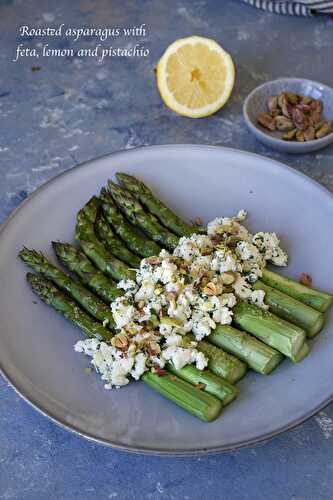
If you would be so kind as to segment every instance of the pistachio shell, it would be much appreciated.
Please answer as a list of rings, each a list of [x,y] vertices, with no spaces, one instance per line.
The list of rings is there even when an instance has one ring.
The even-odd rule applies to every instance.
[[[295,128],[289,131],[285,134],[282,137],[282,139],[289,141],[290,141],[296,138],[297,129]]]
[[[311,97],[307,96],[301,96],[300,102],[303,104],[307,105],[312,104],[310,103],[314,100]]]
[[[315,130],[313,126],[309,126],[304,132],[304,135],[305,141],[310,141],[315,139]]]
[[[279,113],[278,108],[278,97],[276,96],[272,96],[268,98],[267,106],[269,111],[272,116],[276,116]]]
[[[332,130],[332,123],[328,121],[326,121],[316,132],[316,138],[318,139],[323,137],[329,134]]]
[[[321,112],[317,111],[311,111],[311,112],[309,116],[309,121],[310,125],[314,126],[322,122]]]
[[[287,92],[286,95],[286,96],[288,100],[291,104],[297,104],[299,102],[300,96],[296,94],[291,92]]]
[[[305,142],[304,132],[302,130],[298,130],[296,134],[296,140],[299,142]]]
[[[309,121],[305,115],[300,109],[296,108],[293,111],[292,118],[295,126],[300,130],[304,130],[308,127]]]
[[[311,102],[310,106],[313,111],[317,111],[321,113],[323,109],[323,106],[322,101],[318,100],[319,99],[315,99]]]
[[[274,131],[276,128],[274,119],[267,113],[262,113],[257,116],[257,120],[260,125],[269,130]]]
[[[282,110],[283,103],[284,103],[286,98],[285,93],[282,93],[278,95],[278,105]]]
[[[280,115],[275,117],[275,124],[277,129],[281,131],[288,131],[293,129],[294,127],[292,120],[283,116]]]

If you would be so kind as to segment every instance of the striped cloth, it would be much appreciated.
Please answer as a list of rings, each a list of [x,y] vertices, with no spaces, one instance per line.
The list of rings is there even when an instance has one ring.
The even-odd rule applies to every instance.
[[[320,0],[322,1],[306,0],[241,0],[244,2],[254,7],[269,11],[273,13],[285,15],[311,16],[315,14],[333,14],[333,1],[328,1]]]

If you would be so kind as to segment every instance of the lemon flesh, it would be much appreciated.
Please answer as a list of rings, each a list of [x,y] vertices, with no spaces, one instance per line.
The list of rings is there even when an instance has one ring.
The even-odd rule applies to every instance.
[[[157,83],[162,99],[169,108],[182,115],[195,118],[209,116],[221,108],[227,101],[233,89],[235,78],[235,68],[231,57],[216,41],[206,38],[195,36],[178,40],[169,46],[158,63],[157,70]]]

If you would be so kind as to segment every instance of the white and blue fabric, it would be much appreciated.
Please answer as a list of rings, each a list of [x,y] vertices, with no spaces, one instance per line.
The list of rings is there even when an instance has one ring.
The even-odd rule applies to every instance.
[[[278,14],[287,15],[310,16],[317,14],[333,14],[333,0],[328,1],[300,0],[261,0],[241,0],[244,2],[254,7],[269,11],[269,12]]]

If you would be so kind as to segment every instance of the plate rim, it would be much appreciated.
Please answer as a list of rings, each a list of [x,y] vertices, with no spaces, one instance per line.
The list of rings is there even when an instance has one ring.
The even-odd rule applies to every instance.
[[[26,394],[23,388],[13,381],[0,362],[0,374],[8,384],[20,397],[40,414],[49,419],[58,426],[91,442],[103,445],[116,450],[138,454],[157,456],[171,456],[171,457],[212,455],[250,447],[270,440],[277,436],[302,424],[322,410],[333,401],[333,393],[321,403],[290,423],[271,431],[256,438],[244,440],[231,445],[222,445],[214,447],[181,449],[176,451],[165,448],[155,449],[142,446],[126,445],[110,439],[101,438],[80,429],[76,426],[56,417],[42,405],[36,402],[32,396]],[[266,159],[273,163],[279,168],[305,180],[333,199],[333,193],[327,188],[309,176],[277,160],[260,154],[247,151],[241,149],[215,145],[186,143],[184,144],[167,144],[135,147],[135,148],[119,150],[85,161],[60,173],[43,183],[37,188],[13,210],[0,226],[0,237],[7,226],[21,209],[43,190],[60,178],[70,174],[79,169],[92,163],[115,155],[130,154],[138,150],[168,150],[186,148],[203,149],[219,151],[231,151],[262,159]]]

